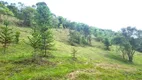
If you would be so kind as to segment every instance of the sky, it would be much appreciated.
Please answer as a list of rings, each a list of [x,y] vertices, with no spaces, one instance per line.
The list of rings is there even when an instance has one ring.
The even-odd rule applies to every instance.
[[[32,5],[42,1],[46,2],[48,7],[50,8],[51,12],[57,15],[58,16],[63,16],[63,17],[68,19],[72,21],[81,22],[88,24],[88,25],[104,29],[112,29],[113,31],[117,31],[121,29],[122,28],[129,26],[135,27],[138,29],[142,29],[142,0],[27,0],[4,0],[2,1],[13,2],[22,2],[27,5]]]

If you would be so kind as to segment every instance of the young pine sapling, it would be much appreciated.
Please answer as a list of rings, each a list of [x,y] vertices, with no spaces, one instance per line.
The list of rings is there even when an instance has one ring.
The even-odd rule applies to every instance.
[[[9,23],[8,21],[4,21],[4,25],[6,26],[2,27],[1,26],[0,33],[0,42],[3,46],[3,51],[4,55],[6,52],[6,48],[8,48],[9,44],[12,43],[13,37],[14,37],[12,29],[8,27]]]

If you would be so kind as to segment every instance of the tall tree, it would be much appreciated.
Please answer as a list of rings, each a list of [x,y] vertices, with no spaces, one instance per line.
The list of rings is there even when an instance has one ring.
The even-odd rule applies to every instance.
[[[133,62],[133,58],[134,54],[138,47],[137,39],[138,39],[137,33],[137,29],[133,27],[129,27],[125,28],[122,28],[121,31],[122,35],[119,36],[114,39],[114,42],[120,46],[120,49],[123,54],[123,58],[125,58],[125,55],[127,55],[129,62]]]
[[[36,8],[37,13],[35,17],[36,17],[36,21],[39,27],[40,32],[39,30],[41,37],[41,51],[42,51],[44,55],[46,55],[48,51],[46,51],[50,49],[48,48],[50,48],[53,41],[53,37],[51,36],[53,36],[50,29],[52,24],[51,21],[52,21],[51,18],[52,18],[51,13],[46,3],[44,2],[40,2],[36,4],[37,6],[37,10]]]
[[[40,44],[41,48],[42,52],[43,52],[43,56],[48,56],[49,58],[50,54],[50,51],[48,50],[52,50],[54,45],[53,40],[54,42],[53,35],[50,29],[49,29],[45,32],[41,33],[41,46]]]

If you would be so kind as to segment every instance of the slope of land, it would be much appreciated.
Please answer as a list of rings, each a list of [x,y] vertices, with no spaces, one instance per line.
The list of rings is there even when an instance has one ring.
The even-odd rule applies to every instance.
[[[20,44],[13,44],[8,48],[7,53],[8,54],[2,54],[2,47],[0,44],[0,80],[142,80],[142,54],[137,52],[134,57],[134,62],[130,63],[126,61],[121,58],[121,53],[116,48],[116,46],[111,46],[111,51],[106,51],[103,44],[94,40],[92,42],[92,46],[73,46],[69,45],[68,40],[68,36],[69,32],[68,29],[53,29],[53,32],[55,40],[55,49],[52,53],[53,57],[49,58],[44,57],[40,62],[35,62],[37,61],[32,60],[32,48],[27,44],[28,42],[27,36],[31,36],[30,35],[31,28],[17,27],[14,26],[13,29],[21,32],[20,40]],[[77,50],[76,56],[78,58],[74,61],[71,56],[72,50],[73,47]]]

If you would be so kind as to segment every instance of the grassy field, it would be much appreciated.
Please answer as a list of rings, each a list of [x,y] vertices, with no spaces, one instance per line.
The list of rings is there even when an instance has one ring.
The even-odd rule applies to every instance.
[[[134,62],[132,63],[127,62],[127,61],[122,59],[121,54],[116,48],[116,46],[111,46],[111,51],[107,51],[104,49],[104,45],[100,42],[93,40],[92,44],[94,45],[90,46],[84,46],[86,47],[80,46],[70,46],[68,43],[68,36],[69,32],[67,29],[61,30],[62,29],[53,30],[55,41],[55,49],[52,53],[53,57],[49,58],[43,57],[40,63],[32,60],[32,48],[27,44],[25,43],[28,43],[27,36],[29,36],[31,28],[13,27],[13,29],[21,32],[20,40],[20,44],[12,44],[9,48],[8,47],[7,54],[2,54],[2,47],[0,44],[0,80],[142,80],[142,53],[138,53],[137,51],[134,57]],[[74,61],[71,56],[72,50],[74,47],[77,51],[77,60]]]

